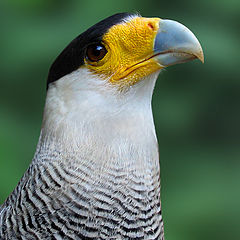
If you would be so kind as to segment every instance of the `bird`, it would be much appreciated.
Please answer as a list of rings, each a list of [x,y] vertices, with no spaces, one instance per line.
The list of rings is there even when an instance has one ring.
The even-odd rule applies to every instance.
[[[164,231],[160,195],[160,170],[158,144],[153,117],[151,103],[154,86],[161,70],[169,66],[197,59],[204,63],[203,50],[197,38],[189,29],[177,21],[152,17],[146,17],[133,13],[117,13],[99,22],[78,36],[63,50],[50,67],[47,80],[47,91],[40,137],[31,163],[16,187],[0,208],[0,240],[31,239],[75,239],[88,240],[113,239],[164,240]]]

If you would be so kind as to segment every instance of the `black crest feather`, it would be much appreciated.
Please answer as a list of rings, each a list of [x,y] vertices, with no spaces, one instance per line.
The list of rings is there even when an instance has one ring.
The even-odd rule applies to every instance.
[[[89,44],[101,41],[103,36],[108,30],[112,26],[119,23],[124,19],[128,17],[134,15],[129,13],[118,13],[107,18],[99,22],[81,34],[72,41],[70,43],[60,54],[53,63],[49,71],[47,82],[47,89],[49,84],[72,72],[77,69],[84,64],[84,60],[86,49]]]

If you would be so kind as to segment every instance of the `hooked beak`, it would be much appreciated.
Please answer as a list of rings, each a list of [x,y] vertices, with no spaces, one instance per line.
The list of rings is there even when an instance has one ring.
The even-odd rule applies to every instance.
[[[186,62],[198,58],[204,64],[204,57],[202,48],[199,42],[193,33],[187,28],[183,25],[175,21],[171,20],[160,20],[159,24],[159,28],[157,34],[155,38],[154,47],[154,57],[160,65],[164,67],[172,65]]]

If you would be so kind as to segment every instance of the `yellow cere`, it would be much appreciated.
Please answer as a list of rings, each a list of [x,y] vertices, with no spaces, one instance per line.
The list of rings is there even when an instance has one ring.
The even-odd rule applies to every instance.
[[[103,79],[108,79],[110,83],[131,86],[143,78],[156,71],[163,68],[153,57],[154,53],[154,42],[159,26],[160,18],[148,18],[136,17],[120,24],[112,26],[107,33],[103,36],[102,43],[108,51],[104,58],[97,62],[90,62],[89,60],[85,60],[86,66],[94,73],[99,74]]]

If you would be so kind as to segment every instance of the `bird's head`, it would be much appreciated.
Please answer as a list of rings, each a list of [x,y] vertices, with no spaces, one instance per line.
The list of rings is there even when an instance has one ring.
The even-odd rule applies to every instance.
[[[94,118],[93,122],[101,121],[100,125],[104,123],[99,115],[104,116],[103,118],[114,116],[114,121],[116,121],[116,113],[120,113],[122,119],[124,114],[129,118],[134,114],[133,121],[139,121],[134,117],[138,115],[151,116],[151,100],[153,88],[158,75],[161,69],[174,64],[181,63],[198,58],[203,62],[203,52],[200,44],[192,32],[180,23],[170,20],[165,20],[158,18],[145,18],[135,14],[121,13],[107,18],[93,26],[73,40],[62,52],[51,66],[48,77],[48,91],[44,117],[45,121],[49,116],[53,116],[52,125],[56,125],[56,121],[63,118],[62,122],[67,122],[66,118],[75,119],[88,120]],[[119,122],[126,122],[124,119]],[[106,125],[110,120],[106,121]]]
[[[82,69],[88,70],[90,74],[97,76],[100,80],[106,80],[113,85],[124,89],[135,84],[146,77],[170,65],[181,63],[198,58],[203,62],[203,52],[200,44],[192,32],[180,23],[170,20],[165,20],[158,18],[146,18],[133,14],[124,13],[111,16],[98,23],[80,35],[69,44],[58,57],[51,67],[48,78],[48,85],[77,70]],[[82,81],[87,81],[87,79],[78,79]]]

